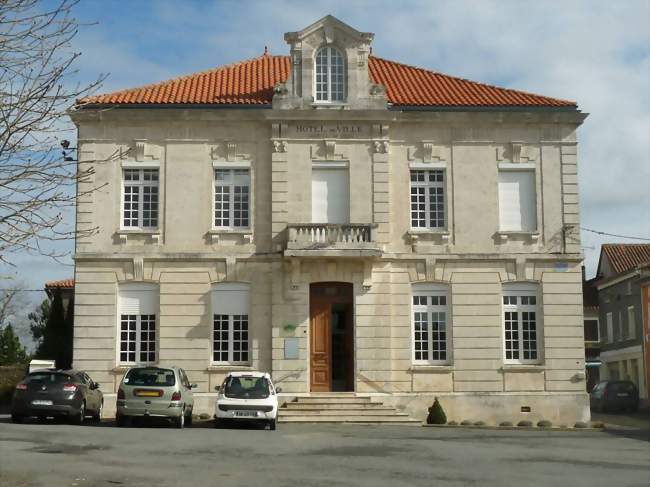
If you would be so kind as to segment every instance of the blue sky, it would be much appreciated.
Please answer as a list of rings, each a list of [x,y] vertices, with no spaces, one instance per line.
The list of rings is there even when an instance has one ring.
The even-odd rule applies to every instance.
[[[591,114],[579,132],[579,148],[582,226],[612,233],[650,238],[650,28],[650,0],[616,2],[592,1],[414,1],[278,1],[82,0],[75,13],[84,24],[72,48],[83,53],[77,64],[79,81],[94,79],[100,72],[109,74],[102,91],[138,86],[260,55],[267,45],[272,53],[287,54],[283,33],[298,30],[327,14],[335,15],[355,28],[375,33],[374,53],[379,56],[470,79],[578,101],[581,109]],[[64,266],[36,256],[16,256],[14,270],[0,269],[3,275],[14,273],[28,288],[41,288],[44,281],[73,276],[70,258]],[[582,232],[588,275],[593,273],[600,243],[625,240]],[[62,248],[74,249],[71,241]]]

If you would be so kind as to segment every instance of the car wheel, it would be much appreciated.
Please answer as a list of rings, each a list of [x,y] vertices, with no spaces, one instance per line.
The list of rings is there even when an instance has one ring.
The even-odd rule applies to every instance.
[[[45,416],[38,416],[38,418],[37,418],[40,423],[45,423],[47,419],[47,417]]]
[[[15,414],[12,414],[11,417],[12,422],[15,423],[19,424],[23,423],[24,419],[24,416]]]
[[[102,415],[103,411],[103,400],[100,404],[99,408],[93,416],[93,421],[97,422],[101,422]]]
[[[192,411],[191,409],[190,411],[185,418],[185,426],[187,427],[191,427],[193,422],[193,418]]]
[[[71,422],[71,423],[76,425],[80,425],[84,422],[86,411],[85,402],[82,402],[80,408],[78,412],[75,416],[72,417]]]
[[[269,421],[269,430],[274,431],[276,430],[277,420],[278,419],[273,419]]]
[[[119,427],[125,427],[129,425],[129,418],[125,416],[121,415],[117,414],[119,415],[116,415],[116,425]]]

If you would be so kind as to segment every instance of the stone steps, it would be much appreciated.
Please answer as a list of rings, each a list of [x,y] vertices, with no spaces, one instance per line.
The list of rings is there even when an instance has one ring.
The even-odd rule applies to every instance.
[[[369,396],[357,395],[353,393],[319,393],[297,398],[284,404],[279,408],[278,421],[284,423],[362,423],[367,424],[380,423],[419,424],[419,421],[411,419],[406,413],[399,412],[394,408],[384,405],[380,402],[373,402]]]

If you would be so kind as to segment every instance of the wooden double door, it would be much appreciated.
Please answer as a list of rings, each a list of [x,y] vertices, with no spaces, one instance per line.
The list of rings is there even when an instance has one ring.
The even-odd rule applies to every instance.
[[[353,287],[351,283],[325,282],[310,284],[310,379],[312,392],[348,391],[354,391],[354,356],[353,303]]]

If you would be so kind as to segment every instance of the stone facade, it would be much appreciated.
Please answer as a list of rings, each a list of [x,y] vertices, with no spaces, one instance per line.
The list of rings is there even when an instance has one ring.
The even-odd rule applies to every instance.
[[[585,117],[575,110],[392,110],[387,106],[382,88],[369,82],[366,59],[372,35],[357,32],[329,17],[301,32],[287,34],[295,67],[288,82],[278,87],[272,109],[150,108],[80,109],[71,113],[79,129],[79,164],[95,166],[94,179],[79,183],[78,229],[97,231],[76,242],[74,364],[102,384],[110,412],[114,393],[127,366],[120,361],[118,296],[121,283],[148,282],[158,285],[157,363],[181,365],[197,385],[197,407],[211,413],[214,390],[229,369],[269,370],[287,398],[310,393],[310,283],[340,282],[353,284],[354,392],[374,394],[422,419],[435,396],[440,397],[449,419],[503,420],[544,419],[565,423],[590,419],[585,388],[577,175],[576,129]],[[358,244],[302,245],[300,237],[312,220],[312,168],[332,162],[349,170],[349,222],[369,227],[371,235]],[[211,287],[218,282],[250,283],[249,339],[250,364],[233,366],[213,363]],[[417,283],[445,284],[449,290],[446,364],[414,364],[412,286]],[[516,365],[505,360],[503,290],[507,283],[534,283],[538,291],[538,361]],[[516,165],[534,171],[537,229],[523,232],[499,232],[498,169]],[[214,167],[243,168],[251,171],[251,230],[224,231],[213,227]],[[153,230],[128,230],[121,227],[123,170],[131,168],[159,169],[159,225]],[[353,72],[347,84],[347,102],[338,108],[312,104],[313,51],[325,42],[337,44]],[[440,230],[410,228],[410,170],[444,170],[446,225]],[[287,359],[286,340],[297,346],[298,354]]]

